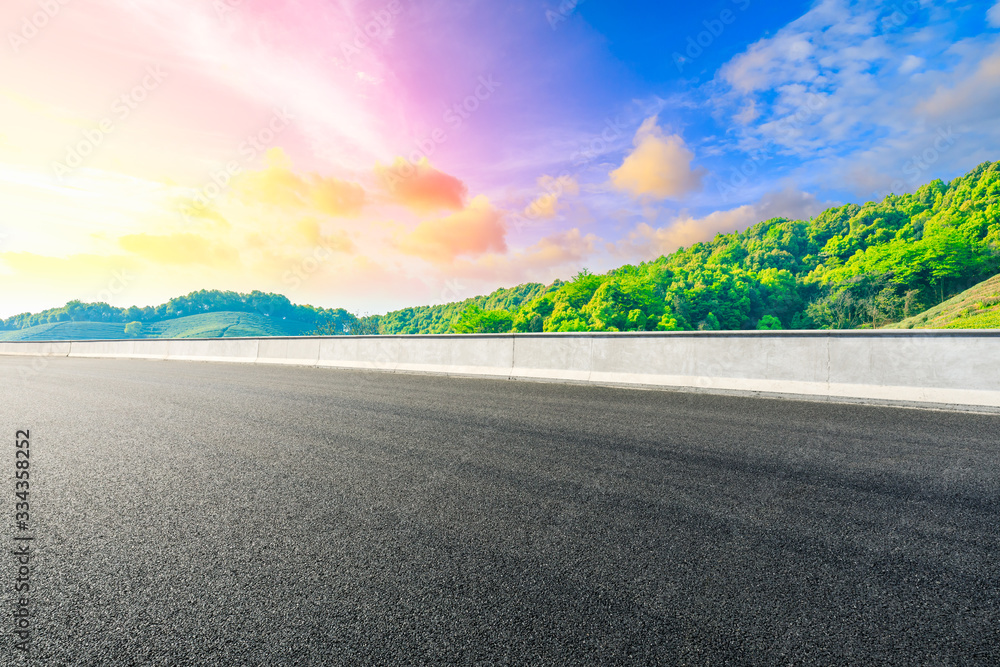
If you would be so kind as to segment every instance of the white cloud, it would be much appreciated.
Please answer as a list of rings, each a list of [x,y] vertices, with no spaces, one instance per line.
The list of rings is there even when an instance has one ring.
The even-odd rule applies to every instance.
[[[1000,1],[987,11],[987,20],[989,24],[994,27],[1000,27]]]
[[[909,161],[935,143],[939,131],[952,131],[956,138],[947,151],[939,152],[932,168],[920,169],[920,182],[961,173],[981,161],[1000,157],[1000,132],[995,121],[1000,102],[1000,40],[994,32],[960,38],[961,8],[950,4],[826,0],[770,37],[756,42],[720,68],[714,81],[705,89],[721,123],[737,117],[736,145],[741,152],[770,159],[785,155],[799,162],[795,175],[805,188],[849,188],[864,196],[899,182]]]
[[[904,59],[898,70],[901,74],[909,74],[922,67],[925,62],[923,58],[910,54]]]
[[[634,140],[634,149],[624,160],[620,167],[610,173],[611,181],[615,188],[638,197],[650,197],[661,199],[677,197],[701,188],[704,170],[690,168],[694,156],[679,135],[667,135],[656,125],[658,117],[652,116],[644,121],[636,133]]]
[[[996,122],[1000,108],[1000,49],[995,54],[983,59],[973,73],[951,85],[943,85],[937,88],[934,93],[918,106],[918,111],[939,122],[952,122],[986,120]]]

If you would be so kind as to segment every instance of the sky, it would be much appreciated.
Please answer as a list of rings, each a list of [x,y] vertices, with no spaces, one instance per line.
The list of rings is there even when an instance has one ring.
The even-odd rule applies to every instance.
[[[805,219],[830,206],[910,192],[927,181],[954,178],[1000,155],[1000,2],[926,0],[782,2],[723,0],[689,2],[574,0],[4,0],[0,16],[0,317],[61,306],[71,299],[145,306],[201,289],[278,291],[293,301],[366,313],[452,301],[523,283],[569,279],[584,267],[594,272],[643,261],[775,217]]]

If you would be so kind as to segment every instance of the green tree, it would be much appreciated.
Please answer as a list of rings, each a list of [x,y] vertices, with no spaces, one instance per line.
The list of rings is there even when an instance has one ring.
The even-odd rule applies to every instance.
[[[466,308],[452,326],[456,333],[506,333],[512,330],[514,318],[508,311],[500,310],[483,311],[478,305],[473,304]]]
[[[625,330],[630,331],[642,331],[646,329],[646,326],[649,319],[641,309],[632,309],[627,315],[625,326]]]
[[[764,315],[759,321],[756,328],[758,330],[780,330],[784,328],[780,320],[776,317],[772,315]]]

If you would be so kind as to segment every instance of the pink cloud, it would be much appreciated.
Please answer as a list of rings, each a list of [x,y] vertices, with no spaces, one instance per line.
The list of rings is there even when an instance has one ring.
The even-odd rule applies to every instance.
[[[435,169],[425,158],[415,165],[400,157],[387,167],[377,163],[375,171],[393,201],[402,204],[419,213],[425,213],[442,209],[453,210],[462,210],[468,191],[467,187],[460,179]]]
[[[478,196],[472,200],[467,208],[444,218],[421,222],[413,231],[398,238],[397,245],[400,251],[437,263],[452,261],[459,256],[477,256],[492,251],[504,253],[507,249],[505,238],[507,229],[501,212],[496,210],[485,196]]]

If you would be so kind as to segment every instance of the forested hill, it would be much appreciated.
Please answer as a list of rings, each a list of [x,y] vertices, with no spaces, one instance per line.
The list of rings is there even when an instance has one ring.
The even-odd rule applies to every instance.
[[[966,175],[947,183],[935,180],[910,195],[890,196],[881,201],[830,208],[809,221],[776,219],[761,222],[741,233],[728,234],[637,266],[627,265],[598,276],[582,271],[572,281],[554,284],[517,307],[492,307],[467,303],[397,311],[381,318],[381,333],[439,332],[453,314],[462,311],[452,326],[458,332],[718,329],[879,327],[922,311],[1000,271],[1000,162],[982,164]],[[511,291],[521,293],[538,286],[521,286]]]
[[[509,289],[501,288],[488,295],[470,298],[463,301],[434,306],[413,307],[390,312],[378,318],[378,326],[380,333],[387,334],[443,333],[456,333],[454,325],[465,312],[493,312],[510,314],[518,311],[520,307],[562,286],[562,281],[557,281],[552,285],[547,287],[539,283],[527,283]]]
[[[72,301],[62,307],[49,309],[38,313],[24,313],[0,321],[0,331],[13,331],[62,322],[121,323],[139,322],[143,325],[155,324],[192,316],[213,313],[253,313],[270,319],[295,322],[309,330],[321,327],[332,333],[347,333],[358,330],[363,322],[344,309],[329,309],[293,304],[286,296],[256,291],[246,294],[229,291],[201,290],[169,301],[158,306],[120,308],[104,303],[87,303]]]
[[[776,218],[639,265],[626,265],[599,276],[583,270],[572,280],[548,285],[530,283],[449,304],[401,309],[381,316],[358,317],[345,310],[292,304],[285,296],[254,291],[248,294],[202,290],[155,307],[116,308],[104,303],[71,302],[64,307],[0,320],[0,330],[12,331],[61,322],[136,323],[170,328],[164,322],[201,314],[248,312],[289,323],[280,330],[336,334],[359,333],[406,333],[652,330],[879,327],[913,316],[1000,272],[1000,164],[986,163],[949,183],[934,180],[911,195],[890,196],[880,202],[832,208],[807,221]]]

